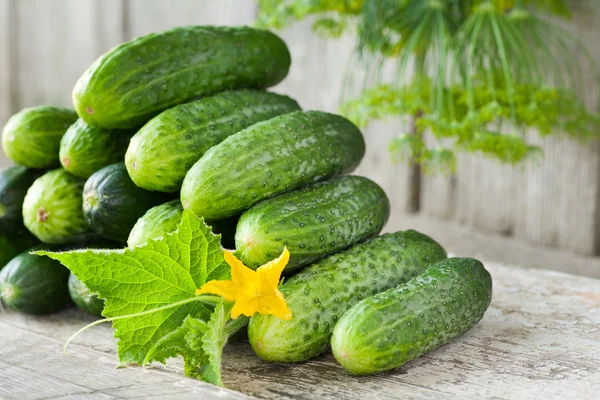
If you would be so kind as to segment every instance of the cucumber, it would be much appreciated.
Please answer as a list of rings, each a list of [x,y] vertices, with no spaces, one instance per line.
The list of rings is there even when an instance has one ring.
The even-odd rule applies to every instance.
[[[107,166],[92,174],[85,184],[83,191],[83,213],[86,221],[95,232],[103,237],[123,243],[127,241],[128,235],[139,218],[149,209],[168,200],[169,196],[163,193],[147,191],[136,186],[130,178],[123,162]]]
[[[28,250],[13,258],[0,272],[0,299],[9,308],[23,313],[36,315],[47,314],[59,311],[72,305],[68,289],[69,270],[59,262],[46,257],[42,257],[30,254]]]
[[[43,174],[42,170],[31,169],[21,166],[12,166],[0,172],[0,231],[6,234],[24,230],[22,215],[22,209],[24,198],[29,188],[37,178]],[[24,248],[18,252],[24,251]]]
[[[77,118],[77,114],[71,109],[48,106],[38,106],[24,109],[11,117],[4,128],[2,138],[2,146],[7,157],[17,164],[33,168],[54,168],[60,165],[58,155],[61,138],[69,127]]]
[[[289,274],[321,258],[337,252],[369,237],[378,234],[387,221],[390,211],[389,201],[384,191],[375,183],[367,178],[356,176],[345,176],[318,183],[299,190],[264,201],[243,213],[239,221],[235,238],[236,246],[236,254],[249,268],[256,268],[276,258],[282,253],[284,246],[288,248],[291,256],[284,272]]]
[[[78,119],[74,124],[70,126],[61,140],[60,145],[59,157],[62,165],[66,170],[75,175],[83,178],[87,178],[100,169],[109,165],[123,160],[125,154],[130,140],[133,134],[131,131],[111,130],[98,128],[90,125],[81,119]]]
[[[343,117],[318,111],[297,111],[255,124],[232,136],[210,149],[205,154],[188,172],[184,180],[181,191],[182,204],[196,215],[210,219],[220,219],[241,213],[264,199],[340,174],[351,172],[357,167],[365,153],[364,139],[357,127]]]
[[[85,180],[75,176],[61,168],[48,172],[35,180],[25,196],[23,204],[23,221],[28,230],[43,242],[55,244],[77,243],[84,242],[90,239],[92,233],[84,217],[82,210],[82,194]]]
[[[201,97],[227,90],[246,88],[263,89],[277,84],[287,75],[291,61],[289,52],[284,42],[272,32],[247,27],[186,26],[140,37],[115,47],[96,60],[77,82],[73,92],[73,104],[79,116],[92,125],[109,129],[137,128],[165,109]]]
[[[308,267],[285,281],[280,290],[283,294],[292,313],[292,319],[287,321],[268,315],[256,314],[250,320],[248,332],[250,342],[257,355],[266,360],[277,362],[293,362],[304,361],[316,356],[328,349],[330,336],[336,323],[349,308],[363,299],[407,281],[412,277],[424,271],[430,264],[446,258],[446,252],[439,244],[427,236],[415,231],[401,231],[371,239],[340,253],[328,257]]]
[[[40,242],[31,233],[24,228],[20,232],[0,233],[0,270],[13,258],[25,250]]]
[[[70,296],[73,301],[77,306],[77,307],[90,314],[98,317],[102,317],[102,312],[104,308],[104,300],[98,298],[97,294],[91,294],[88,288],[74,275],[70,274],[68,281],[68,288]]]
[[[178,199],[154,207],[148,210],[136,223],[130,233],[127,242],[128,246],[132,247],[144,245],[150,239],[158,239],[162,237],[164,233],[170,233],[176,230],[181,220],[183,209]],[[205,222],[211,226],[214,233],[222,235],[221,240],[222,245],[227,248],[233,247],[234,240],[235,228],[238,219],[235,217],[229,219]]]
[[[288,97],[267,92],[244,90],[221,93],[166,110],[147,123],[132,139],[125,157],[125,162],[130,176],[137,186],[150,190],[168,192],[178,191],[187,172],[206,151],[226,138],[257,122],[300,109],[297,103]]]
[[[347,371],[354,375],[362,375],[380,372],[396,368],[456,338],[472,328],[483,316],[492,299],[492,278],[479,261],[469,258],[452,258],[440,262],[432,266],[424,273],[397,287],[363,300],[345,313],[335,326],[331,340],[331,345],[334,357]]]

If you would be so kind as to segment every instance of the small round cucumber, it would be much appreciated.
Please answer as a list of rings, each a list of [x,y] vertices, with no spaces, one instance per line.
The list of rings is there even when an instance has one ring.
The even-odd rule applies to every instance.
[[[78,243],[87,241],[93,235],[85,220],[82,209],[82,194],[85,180],[75,176],[61,168],[48,172],[37,179],[29,189],[23,203],[23,220],[26,227],[42,242],[55,244]]]
[[[330,336],[336,323],[349,308],[363,299],[407,281],[412,277],[426,270],[429,265],[446,258],[446,252],[439,244],[427,236],[415,231],[401,231],[371,239],[342,252],[330,256],[308,267],[285,281],[281,290],[292,313],[292,319],[286,321],[270,315],[257,314],[251,318],[248,331],[250,343],[257,355],[266,360],[276,362],[295,362],[304,361],[316,356],[328,349]]]
[[[109,165],[123,160],[129,142],[132,135],[132,131],[110,130],[98,128],[87,124],[82,119],[78,119],[74,124],[70,126],[61,140],[59,156],[61,164],[66,170],[75,175],[83,178],[87,178],[100,169]]]
[[[136,186],[129,176],[123,162],[107,166],[92,174],[86,182],[83,191],[83,210],[86,221],[95,232],[108,239],[120,242],[126,242],[131,230],[139,219],[147,210],[168,200],[174,196],[158,192],[151,192]]]
[[[71,124],[77,120],[77,115],[74,110],[49,106],[38,106],[24,109],[10,118],[4,128],[2,138],[2,146],[7,157],[17,164],[32,168],[54,168],[60,165],[58,156],[60,143],[62,137]]]
[[[37,178],[43,174],[43,170],[31,169],[21,166],[12,166],[0,172],[0,230],[4,233],[15,232],[24,230],[23,224],[22,209],[24,198],[29,188]]]
[[[69,270],[58,261],[45,257],[30,254],[26,251],[12,259],[0,272],[0,298],[5,305],[14,310],[28,314],[38,315],[56,312],[66,308],[72,305],[68,288]]]
[[[71,274],[68,281],[68,287],[69,293],[73,301],[79,308],[88,313],[95,316],[101,317],[104,306],[104,300],[100,299],[95,294],[91,294],[89,290],[75,275]]]
[[[335,326],[331,340],[331,345],[334,357],[347,371],[354,375],[372,374],[396,368],[456,338],[471,329],[483,316],[490,303],[492,296],[492,278],[481,262],[470,258],[451,258],[433,265],[424,273],[413,278],[405,284],[378,294],[362,301],[346,312]]]
[[[236,232],[236,254],[249,267],[256,268],[278,257],[286,246],[291,256],[284,272],[289,273],[297,270],[321,258],[339,251],[367,238],[378,234],[387,221],[390,210],[389,200],[382,188],[367,178],[356,176],[343,176],[319,183],[262,202],[242,214]]]

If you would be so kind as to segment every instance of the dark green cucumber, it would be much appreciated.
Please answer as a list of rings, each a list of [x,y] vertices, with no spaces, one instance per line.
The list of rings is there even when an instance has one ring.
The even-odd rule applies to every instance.
[[[36,179],[25,196],[23,204],[23,220],[25,225],[37,238],[46,243],[61,244],[83,242],[89,240],[92,233],[84,217],[82,210],[82,194],[85,180],[75,176],[61,168],[49,172]]]
[[[66,170],[75,175],[83,178],[87,178],[100,169],[109,165],[123,160],[130,140],[133,134],[131,131],[109,130],[98,128],[90,125],[81,119],[78,119],[74,124],[70,126],[61,140],[60,145],[59,157],[62,165]]]
[[[257,314],[251,318],[248,331],[250,343],[257,355],[266,360],[277,362],[295,362],[308,360],[327,350],[332,331],[336,323],[349,308],[363,299],[407,281],[412,277],[424,271],[428,265],[446,258],[446,252],[439,244],[427,236],[415,231],[407,231],[383,235],[355,246],[347,250],[324,259],[310,266],[285,281],[281,290],[292,313],[292,319],[287,321],[268,315]]]
[[[13,258],[25,250],[40,242],[32,234],[23,227],[21,231],[17,232],[4,233],[0,233],[0,270]]]
[[[83,211],[86,221],[93,230],[103,237],[123,243],[127,241],[128,235],[139,218],[149,209],[168,200],[171,196],[158,192],[151,192],[136,186],[128,174],[123,162],[107,166],[92,174],[86,182],[83,191]]]
[[[331,340],[331,346],[336,360],[350,373],[356,375],[371,374],[396,368],[456,338],[471,329],[483,316],[490,303],[492,296],[492,278],[479,261],[469,258],[452,258],[440,262],[432,266],[423,274],[411,279],[408,283],[378,294],[362,301],[346,312],[336,325]]]
[[[69,270],[60,263],[47,257],[43,257],[29,254],[29,250],[13,258],[0,272],[0,298],[5,305],[14,310],[28,314],[38,315],[51,313],[59,311],[72,305],[68,288]]]
[[[71,274],[68,280],[68,289],[72,300],[79,308],[88,313],[95,316],[101,317],[104,306],[104,300],[98,298],[97,294],[91,294],[89,290],[75,275]]]
[[[0,231],[5,233],[21,231],[24,229],[23,224],[22,209],[24,198],[29,188],[37,178],[43,174],[42,170],[31,169],[21,166],[12,166],[0,172]]]
[[[79,116],[92,125],[109,129],[138,128],[163,110],[194,99],[227,90],[246,88],[263,89],[279,83],[287,74],[291,61],[289,52],[284,42],[272,32],[247,27],[188,26],[143,36],[117,46],[97,59],[78,81],[73,92],[73,104]]]
[[[183,213],[183,207],[178,199],[154,207],[148,210],[136,223],[130,233],[127,242],[128,246],[132,247],[144,245],[150,239],[158,239],[162,237],[164,233],[171,233],[177,229]],[[205,222],[211,226],[214,233],[222,235],[221,240],[222,245],[226,248],[233,248],[235,229],[237,222],[237,216],[229,219]]]
[[[150,190],[168,192],[178,191],[187,172],[207,150],[232,135],[255,123],[286,113],[301,109],[297,103],[288,97],[267,92],[243,90],[221,93],[169,109],[160,114],[147,123],[132,139],[125,157],[125,162],[130,176],[137,186]]]
[[[10,118],[4,128],[2,138],[3,149],[7,157],[17,164],[33,168],[53,168],[60,165],[58,155],[61,138],[67,130],[77,119],[77,114],[71,109],[48,106],[38,106],[24,109]]]
[[[298,111],[257,123],[230,137],[207,151],[203,157],[190,169],[183,182],[181,193],[182,204],[198,216],[213,219],[225,218],[246,210],[262,200],[333,176],[350,172],[356,168],[364,155],[365,147],[363,136],[356,126],[341,116],[315,111],[302,112]]]
[[[242,214],[236,232],[236,254],[249,268],[256,268],[278,257],[286,246],[291,256],[284,273],[291,273],[327,255],[335,253],[369,237],[379,233],[387,221],[390,211],[389,201],[384,191],[375,183],[367,178],[356,176],[344,176],[315,184],[262,202]]]

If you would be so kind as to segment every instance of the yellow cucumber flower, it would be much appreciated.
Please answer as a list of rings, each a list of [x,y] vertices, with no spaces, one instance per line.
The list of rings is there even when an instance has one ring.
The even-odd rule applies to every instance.
[[[246,266],[229,251],[224,251],[224,258],[231,268],[231,280],[212,280],[204,284],[201,288],[196,290],[196,295],[211,293],[221,296],[227,301],[235,302],[231,312],[231,318],[235,319],[242,314],[250,317],[256,312],[263,314],[271,314],[281,319],[288,320],[292,319],[292,312],[288,307],[282,293],[278,290],[278,286],[281,274],[290,257],[289,251],[285,247],[280,257],[261,266],[255,271]]]

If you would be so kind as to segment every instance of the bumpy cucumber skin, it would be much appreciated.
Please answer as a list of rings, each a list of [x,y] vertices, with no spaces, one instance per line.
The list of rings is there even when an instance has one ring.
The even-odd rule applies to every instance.
[[[187,172],[207,150],[232,135],[255,123],[300,109],[297,103],[289,97],[267,92],[248,90],[221,93],[166,110],[145,124],[132,139],[125,157],[125,162],[130,176],[137,186],[153,191],[174,192],[179,190]]]
[[[308,267],[285,281],[281,290],[292,313],[292,319],[287,321],[268,315],[257,314],[251,318],[248,330],[250,343],[257,355],[266,360],[276,362],[295,362],[304,361],[316,356],[328,349],[330,337],[336,323],[349,308],[363,299],[396,286],[423,272],[431,264],[446,258],[446,252],[439,244],[427,236],[412,230],[383,235],[357,245],[343,252],[332,255]]]
[[[39,315],[52,313],[70,307],[72,304],[68,289],[69,270],[58,261],[45,257],[29,254],[30,249],[13,258],[0,272],[0,298],[5,305],[14,310],[28,314]],[[30,250],[39,250],[35,248]]]
[[[83,213],[87,222],[94,232],[105,238],[123,243],[126,242],[131,230],[139,218],[143,216],[146,211],[155,206],[170,200],[172,196],[158,192],[151,192],[136,186],[130,178],[123,162],[119,162],[105,167],[94,173],[85,183],[83,191]]]
[[[32,168],[54,168],[60,166],[58,155],[61,138],[69,127],[77,118],[77,114],[71,109],[48,106],[38,106],[24,109],[11,117],[3,129],[2,140],[2,146],[7,157],[17,164]]]
[[[247,27],[188,26],[143,36],[117,46],[97,59],[78,81],[73,91],[73,103],[78,115],[91,125],[111,129],[138,128],[160,112],[173,106],[201,97],[224,91],[245,88],[263,89],[277,84],[287,75],[291,62],[289,51],[281,38],[271,32]]]
[[[40,242],[39,240],[23,227],[21,232],[0,233],[0,270],[13,258],[25,250]]]
[[[133,134],[131,131],[109,130],[98,128],[90,125],[81,119],[78,119],[74,124],[70,126],[61,140],[60,145],[59,157],[62,165],[66,170],[75,175],[84,178],[89,178],[93,173],[106,166],[123,160],[129,141]]]
[[[266,200],[243,213],[238,224],[236,235],[236,254],[249,267],[256,268],[278,257],[286,246],[291,256],[284,272],[289,274],[317,260],[351,246],[356,243],[379,233],[387,221],[390,213],[389,201],[383,189],[374,182],[364,177],[354,176],[345,176],[314,184],[302,189]]]
[[[349,372],[354,375],[372,374],[396,368],[456,338],[472,328],[483,316],[490,303],[492,296],[492,278],[479,261],[469,258],[452,258],[433,265],[424,273],[412,279],[405,284],[381,293],[360,302],[343,315],[335,327],[331,341],[332,351],[337,361]]]
[[[21,166],[12,166],[0,172],[0,231],[5,234],[24,230],[22,212],[23,201],[28,189],[38,177],[42,175],[45,171],[36,169],[32,169]]]
[[[54,244],[82,243],[94,236],[85,220],[82,209],[82,193],[85,180],[75,176],[61,168],[48,172],[35,180],[25,196],[23,204],[23,221],[28,230],[43,242]]]
[[[296,111],[255,124],[232,136],[208,150],[205,154],[188,172],[183,183],[181,193],[182,204],[199,216],[211,219],[225,218],[243,212],[264,199],[337,175],[351,172],[358,166],[365,153],[364,139],[359,129],[344,117],[317,111]]]
[[[150,239],[158,239],[162,237],[164,233],[171,233],[177,229],[182,217],[183,211],[180,201],[178,199],[156,206],[150,209],[141,217],[137,221],[130,233],[127,242],[129,247],[143,246]],[[226,248],[233,248],[235,229],[238,218],[234,217],[228,219],[213,221],[206,221],[207,225],[211,226],[214,233],[222,235],[221,240],[222,245]]]
[[[92,295],[89,290],[75,275],[71,274],[68,280],[68,288],[71,298],[77,307],[90,314],[98,317],[102,317],[102,312],[104,308],[104,300],[98,298],[98,296],[94,294]]]

